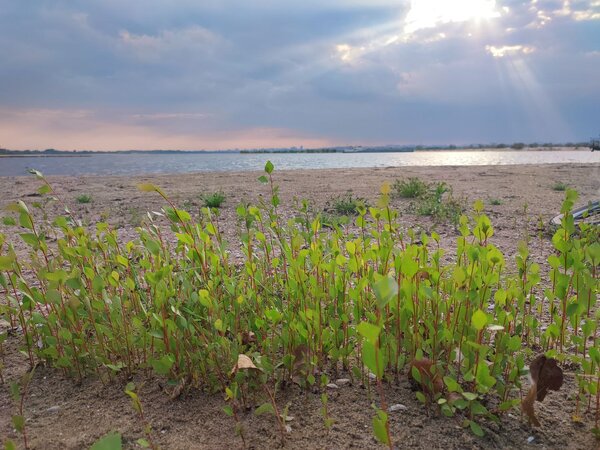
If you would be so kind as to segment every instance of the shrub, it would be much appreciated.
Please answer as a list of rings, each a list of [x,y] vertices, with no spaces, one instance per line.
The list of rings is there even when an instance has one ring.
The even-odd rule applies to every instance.
[[[205,207],[214,208],[220,208],[225,200],[225,194],[221,191],[217,192],[205,195],[202,197]]]
[[[552,188],[554,191],[558,191],[562,192],[567,190],[568,186],[566,183],[560,182],[556,182],[552,187]]]
[[[86,194],[82,194],[76,197],[76,201],[81,204],[87,204],[91,202],[92,201],[92,197],[90,195]]]
[[[348,216],[357,215],[359,211],[359,208],[366,206],[366,201],[362,198],[354,197],[351,193],[347,193],[332,200],[333,204],[330,208],[335,214]]]
[[[416,177],[412,177],[405,180],[396,180],[393,185],[394,190],[396,195],[403,198],[415,198],[420,197],[424,195],[428,192],[428,184],[420,179]]]

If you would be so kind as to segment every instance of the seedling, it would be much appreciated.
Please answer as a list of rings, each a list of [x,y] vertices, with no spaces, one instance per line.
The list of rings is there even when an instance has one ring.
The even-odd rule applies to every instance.
[[[455,245],[443,249],[436,233],[401,232],[399,215],[390,205],[391,186],[384,186],[376,206],[368,207],[350,195],[356,213],[344,223],[328,225],[322,214],[313,214],[303,201],[291,215],[282,216],[273,164],[268,162],[260,179],[266,194],[258,204],[238,205],[240,259],[233,261],[213,209],[203,207],[197,220],[174,202],[160,187],[145,183],[140,189],[161,196],[165,208],[148,214],[131,242],[123,242],[107,222],[98,223],[93,230],[82,226],[70,213],[55,218],[33,213],[23,201],[9,206],[10,216],[3,221],[16,232],[0,236],[0,317],[23,332],[23,350],[33,367],[40,360],[77,379],[94,373],[104,381],[119,373],[129,375],[144,368],[179,385],[188,380],[209,391],[224,391],[230,413],[243,440],[241,408],[259,405],[255,413],[273,413],[283,442],[287,434],[287,408],[279,408],[275,399],[282,384],[293,382],[307,390],[322,382],[328,368],[341,367],[375,391],[373,430],[380,442],[392,447],[384,388],[387,379],[409,373],[415,378],[418,398],[429,407],[439,407],[443,415],[464,415],[464,425],[477,435],[483,434],[483,422],[496,419],[483,405],[498,405],[493,414],[502,414],[519,406],[523,379],[532,349],[540,349],[546,356],[572,365],[578,389],[576,415],[599,414],[598,302],[600,255],[597,224],[576,225],[570,213],[578,194],[566,190],[561,226],[554,232],[548,273],[532,260],[527,242],[520,244],[512,262],[494,244],[494,229],[481,201],[475,202],[470,217],[461,214],[457,221],[458,236]],[[449,186],[440,182],[415,201],[443,217],[459,215],[458,207],[442,214],[450,197]],[[145,442],[152,447],[152,434],[135,390],[126,389],[146,431]],[[325,426],[330,424],[329,398],[320,399]],[[18,256],[13,248],[17,240],[28,248],[28,256]],[[255,368],[239,365],[242,354],[251,361]],[[46,192],[52,192],[43,175],[36,173]],[[415,366],[415,361],[430,361],[423,371]],[[457,256],[444,264],[445,251]]]
[[[557,182],[552,186],[552,190],[562,192],[567,190],[568,186],[566,183],[562,182]]]
[[[331,209],[335,214],[342,216],[351,216],[358,215],[359,209],[366,205],[366,201],[362,198],[354,197],[351,193],[347,193],[332,200],[332,204]]]
[[[226,199],[225,194],[221,191],[204,195],[202,198],[205,207],[214,208],[220,208]]]
[[[405,180],[401,180],[399,179],[394,182],[393,188],[396,195],[403,198],[417,198],[426,195],[429,190],[429,184],[416,177],[412,177]]]
[[[76,197],[76,201],[81,204],[87,204],[91,202],[92,201],[92,197],[90,195],[86,194],[81,194]]]

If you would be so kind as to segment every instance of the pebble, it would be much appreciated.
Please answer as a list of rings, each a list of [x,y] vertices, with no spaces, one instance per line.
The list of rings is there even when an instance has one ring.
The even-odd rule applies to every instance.
[[[391,405],[388,409],[389,412],[404,411],[408,409],[405,405],[401,404],[393,404],[395,405]]]
[[[368,376],[370,380],[376,380],[377,378],[375,374],[371,373],[369,373]]]
[[[339,386],[347,385],[351,383],[351,380],[347,378],[340,378],[342,379],[337,379],[335,383]]]
[[[534,436],[529,436],[527,439],[527,443],[530,444],[534,442],[535,438]]]
[[[332,389],[337,389],[340,387],[337,384],[333,383],[329,383],[328,385],[327,383],[327,388]]]
[[[54,406],[47,408],[47,410],[45,411],[52,413],[57,412],[61,409],[60,408],[59,406]]]

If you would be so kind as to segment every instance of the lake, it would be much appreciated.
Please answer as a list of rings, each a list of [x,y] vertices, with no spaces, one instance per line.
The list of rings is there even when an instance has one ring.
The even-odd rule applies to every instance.
[[[0,176],[13,176],[26,175],[29,168],[37,169],[46,175],[129,175],[218,171],[255,171],[262,170],[266,161],[270,159],[278,170],[303,169],[364,168],[372,167],[478,165],[545,164],[600,163],[600,153],[583,150],[563,151],[487,151],[426,151],[395,153],[351,153],[281,154],[196,153],[188,154],[100,154],[76,157],[0,157]]]

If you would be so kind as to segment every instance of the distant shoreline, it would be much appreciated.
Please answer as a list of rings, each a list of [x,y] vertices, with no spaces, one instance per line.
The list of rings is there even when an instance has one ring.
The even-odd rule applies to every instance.
[[[22,154],[24,155],[18,154],[0,154],[0,158],[23,158],[27,157],[46,158],[58,158],[81,157],[90,157],[94,154],[80,154],[74,153],[76,154]]]
[[[558,152],[571,151],[591,151],[590,147],[578,146],[580,147],[562,146],[548,147],[541,146],[537,147],[527,147],[520,149],[508,147],[484,147],[480,148],[466,147],[449,148],[445,147],[435,148],[401,148],[395,149],[385,148],[343,149],[269,150],[224,150],[220,151],[208,150],[127,150],[105,151],[91,151],[87,150],[77,151],[67,151],[55,150],[51,152],[23,150],[8,150],[0,151],[0,158],[19,158],[34,157],[38,158],[81,157],[89,157],[97,155],[166,155],[172,156],[198,154],[235,154],[244,155],[267,154],[348,154],[375,153],[418,153],[441,152],[523,152],[554,151]]]

